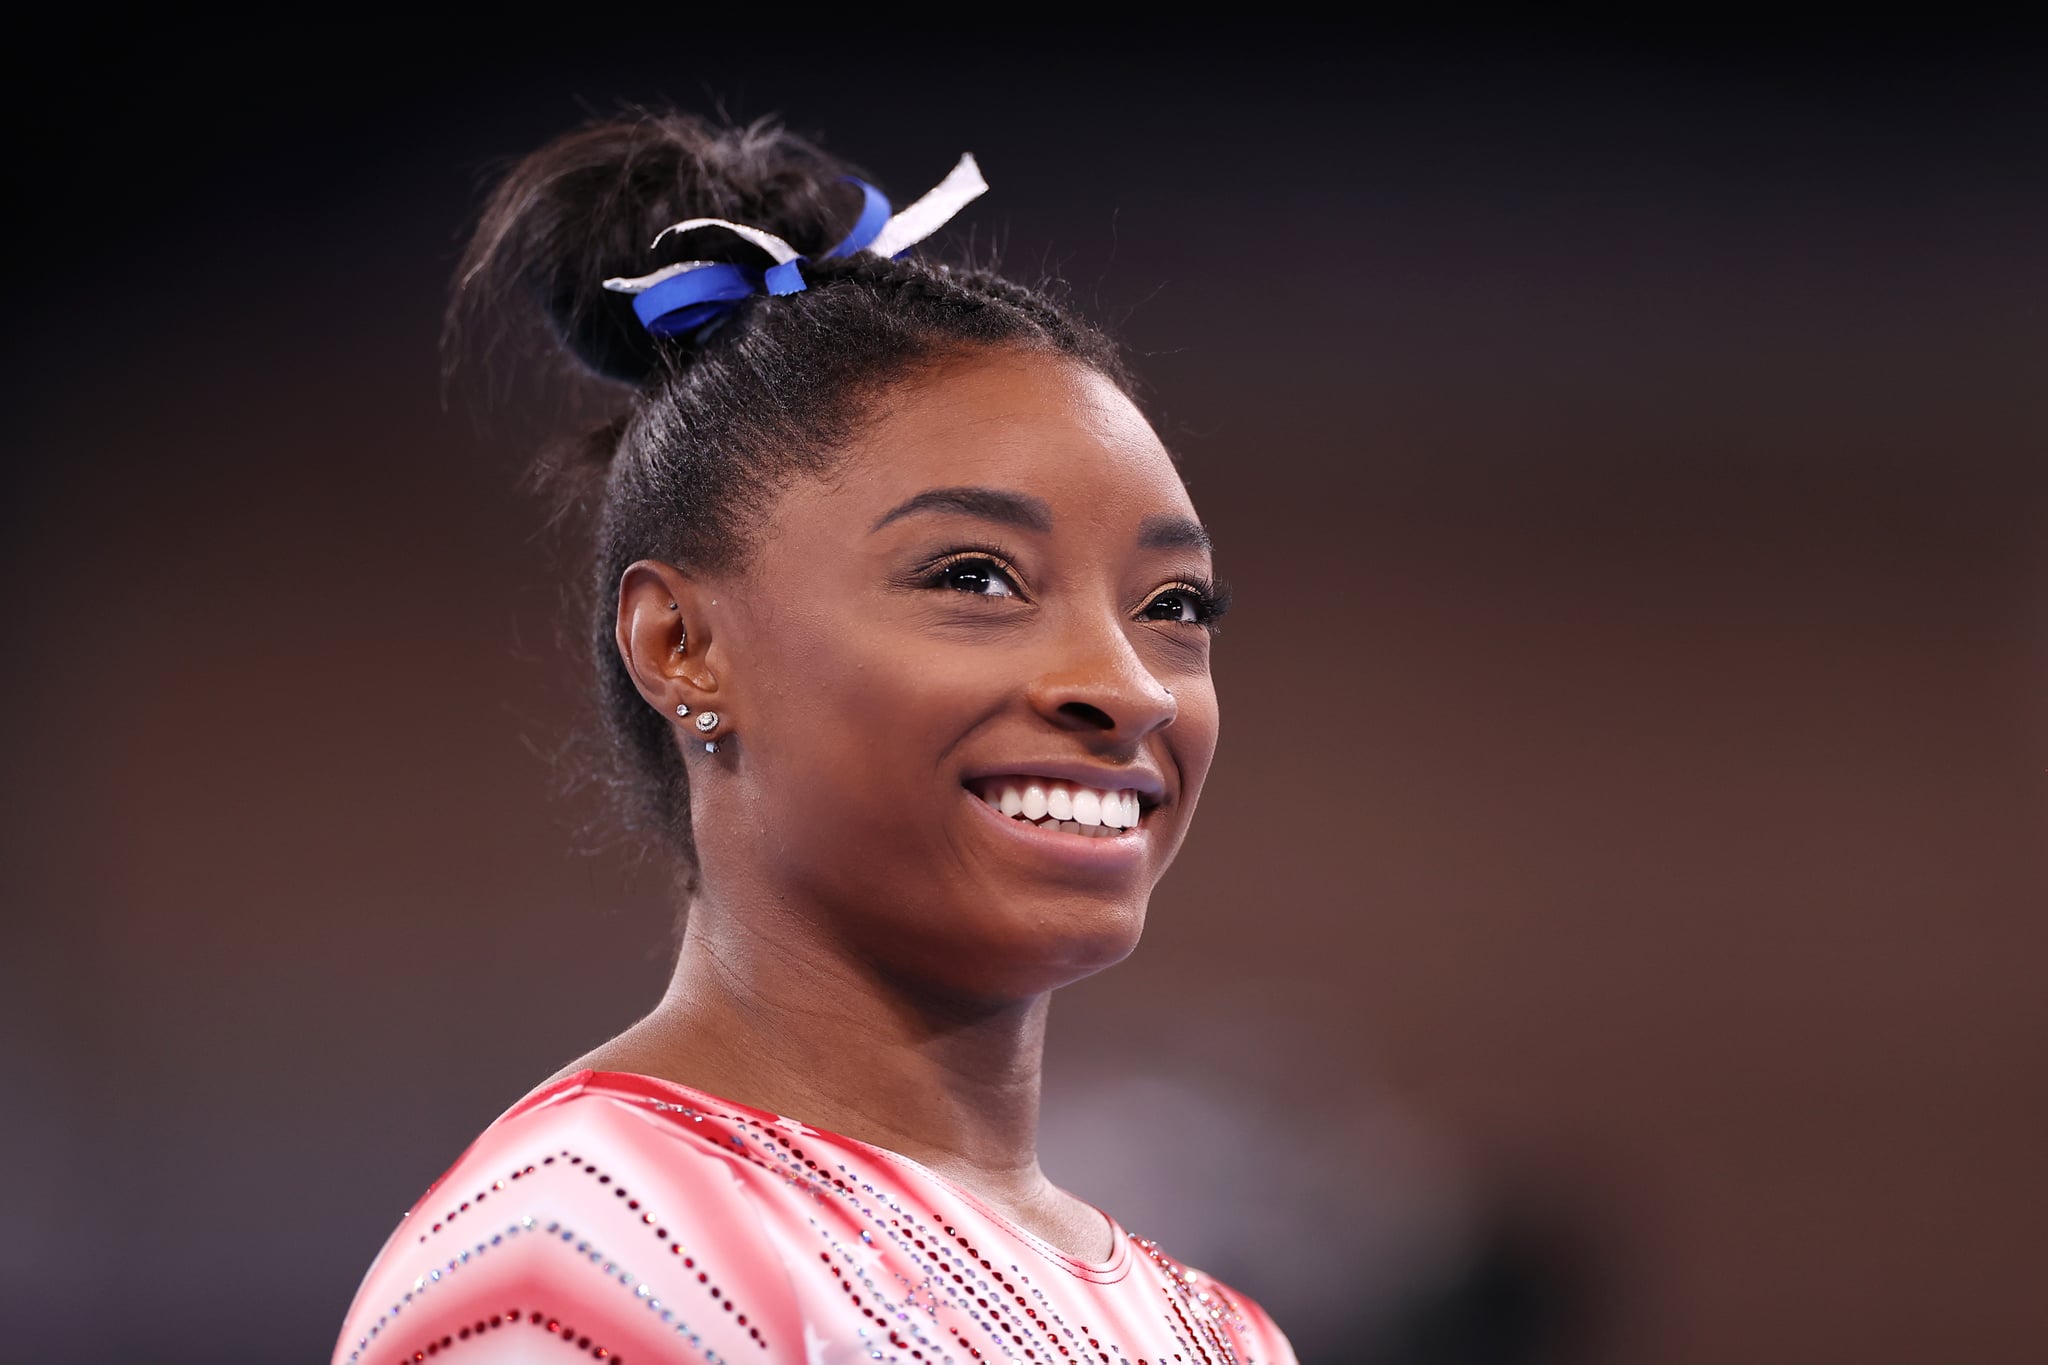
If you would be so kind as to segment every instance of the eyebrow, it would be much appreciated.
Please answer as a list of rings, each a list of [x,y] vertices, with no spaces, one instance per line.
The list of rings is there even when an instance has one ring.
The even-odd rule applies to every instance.
[[[1138,540],[1139,547],[1147,549],[1178,548],[1193,548],[1213,553],[1213,542],[1207,530],[1198,522],[1186,517],[1174,514],[1162,514],[1147,518],[1141,523]]]
[[[983,487],[962,486],[929,489],[912,497],[883,515],[871,529],[871,534],[898,519],[924,511],[944,511],[964,514],[1040,532],[1050,531],[1052,519],[1047,503],[1037,497],[1005,490]]]
[[[913,496],[881,516],[871,528],[871,535],[896,520],[922,512],[947,512],[967,515],[1042,533],[1052,530],[1052,517],[1048,504],[1035,496],[1002,489],[973,486],[932,488]],[[1213,551],[1213,541],[1201,523],[1179,514],[1161,514],[1146,518],[1139,527],[1138,546],[1145,549],[1190,548]]]

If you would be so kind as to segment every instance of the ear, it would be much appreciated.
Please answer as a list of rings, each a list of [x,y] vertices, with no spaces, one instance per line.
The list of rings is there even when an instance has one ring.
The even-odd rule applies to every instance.
[[[686,704],[694,715],[710,703],[719,685],[710,649],[716,634],[714,605],[719,594],[707,584],[660,560],[639,560],[626,568],[619,583],[615,636],[622,661],[644,699],[674,723],[680,723],[676,707]]]

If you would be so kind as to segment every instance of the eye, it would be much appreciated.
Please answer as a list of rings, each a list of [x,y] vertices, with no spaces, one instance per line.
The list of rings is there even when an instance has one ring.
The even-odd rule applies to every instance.
[[[1201,625],[1213,631],[1216,622],[1228,608],[1228,591],[1207,585],[1183,582],[1164,587],[1148,604],[1140,615],[1148,620]]]
[[[1011,574],[999,561],[985,554],[964,554],[946,560],[933,569],[927,582],[931,586],[987,597],[1014,597],[1019,595]]]

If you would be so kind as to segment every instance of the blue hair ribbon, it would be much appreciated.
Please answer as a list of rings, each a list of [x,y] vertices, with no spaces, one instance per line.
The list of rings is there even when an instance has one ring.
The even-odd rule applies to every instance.
[[[785,240],[760,228],[723,219],[698,218],[675,223],[654,238],[654,246],[670,234],[715,227],[730,232],[766,252],[774,263],[764,268],[729,262],[684,261],[638,277],[605,279],[605,289],[632,294],[635,314],[651,335],[666,336],[694,333],[702,336],[753,295],[787,296],[808,288],[800,267],[807,259]],[[988,187],[970,153],[963,156],[943,181],[899,214],[877,188],[853,177],[845,178],[863,192],[863,208],[852,230],[824,254],[824,259],[843,258],[864,251],[894,259],[941,227]]]
[[[843,240],[824,254],[827,259],[851,255],[867,247],[878,237],[892,215],[892,208],[887,198],[876,187],[849,175],[845,180],[857,186],[863,193],[863,209],[853,228]]]
[[[706,262],[687,272],[679,272],[650,286],[634,296],[633,307],[644,327],[655,335],[666,336],[686,332],[718,319],[759,289],[763,273],[735,265]]]

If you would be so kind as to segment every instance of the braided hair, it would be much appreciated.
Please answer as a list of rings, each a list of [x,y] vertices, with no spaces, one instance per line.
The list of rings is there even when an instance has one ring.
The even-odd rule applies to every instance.
[[[514,164],[490,196],[458,271],[450,313],[451,341],[465,320],[506,300],[538,310],[561,354],[585,374],[633,389],[626,412],[570,446],[575,458],[543,457],[543,481],[566,490],[563,504],[596,509],[584,610],[605,758],[593,776],[624,825],[675,855],[684,888],[695,888],[695,859],[686,770],[667,717],[645,703],[615,648],[616,587],[626,567],[647,557],[698,575],[744,569],[766,511],[794,480],[828,474],[888,390],[944,362],[979,350],[1012,349],[1070,358],[1129,388],[1115,345],[1055,296],[985,270],[868,255],[815,259],[849,230],[862,208],[856,169],[769,120],[733,127],[679,112],[641,112],[593,123],[559,138]],[[647,246],[666,225],[692,217],[721,217],[766,228],[814,257],[803,268],[809,287],[790,296],[750,298],[698,339],[653,336],[640,325],[627,296],[603,289],[601,281],[688,259],[766,260],[722,231],[671,234],[654,253]]]

